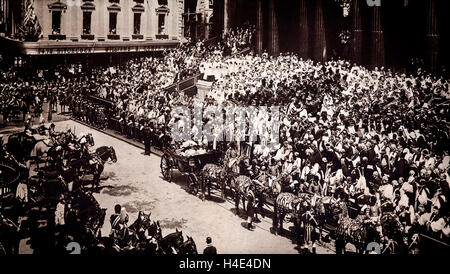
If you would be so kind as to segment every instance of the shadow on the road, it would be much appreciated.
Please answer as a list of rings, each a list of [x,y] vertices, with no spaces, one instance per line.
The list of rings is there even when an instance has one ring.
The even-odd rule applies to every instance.
[[[133,201],[123,204],[123,207],[125,207],[126,211],[130,213],[136,213],[140,211],[149,212],[151,212],[154,208],[155,207],[154,205],[155,201]]]
[[[162,220],[160,220],[161,226],[161,228],[174,229],[182,229],[188,221],[189,220],[187,220],[183,218],[181,220],[177,220],[173,218],[171,219],[166,218]]]
[[[115,186],[115,187],[111,189],[107,189],[103,190],[103,193],[108,195],[117,197],[124,196],[128,196],[138,191],[138,188],[128,185],[122,185],[118,186]]]
[[[220,193],[219,192],[219,196],[213,195],[215,194],[211,189],[211,196],[208,196],[207,192],[206,195],[205,199],[209,201],[211,201],[217,203],[224,203],[227,201],[225,200],[220,197]]]
[[[188,192],[190,192],[187,181],[188,177],[187,176],[182,174],[177,171],[173,170],[175,171],[172,171],[173,176],[170,182],[166,181],[162,176],[159,177],[167,183],[174,183],[180,187],[182,189]]]
[[[235,208],[231,208],[230,211],[234,214],[241,218],[242,219],[247,220],[247,215],[243,209],[241,207],[237,213],[237,209]]]

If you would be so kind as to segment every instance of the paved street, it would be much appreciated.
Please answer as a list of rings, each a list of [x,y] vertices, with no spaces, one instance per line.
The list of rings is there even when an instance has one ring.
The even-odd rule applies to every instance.
[[[163,180],[160,171],[160,157],[155,155],[149,156],[143,156],[143,150],[112,137],[70,120],[56,123],[57,130],[65,130],[70,127],[77,135],[81,132],[90,132],[94,135],[95,147],[106,145],[115,147],[118,160],[116,164],[109,164],[105,166],[104,175],[110,176],[108,180],[102,182],[103,186],[111,186],[115,188],[105,188],[96,197],[102,207],[107,208],[105,224],[102,230],[102,235],[108,235],[110,230],[109,216],[113,213],[113,206],[118,203],[125,207],[130,216],[130,225],[136,218],[139,210],[150,212],[153,220],[160,220],[162,227],[163,235],[174,232],[176,228],[183,231],[184,235],[192,236],[196,242],[198,251],[201,252],[206,245],[205,238],[210,235],[219,253],[287,253],[297,254],[296,244],[286,237],[276,236],[270,233],[271,219],[263,218],[254,231],[245,230],[241,224],[246,220],[234,214],[234,205],[229,201],[224,202],[216,195],[214,201],[203,201],[185,191],[184,177],[176,175],[174,181],[170,183]],[[332,253],[329,249],[318,247],[318,253]]]

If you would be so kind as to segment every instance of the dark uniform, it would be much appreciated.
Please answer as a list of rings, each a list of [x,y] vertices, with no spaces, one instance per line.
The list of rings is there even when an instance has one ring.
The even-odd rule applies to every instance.
[[[152,134],[152,130],[151,129],[147,124],[144,128],[144,141],[145,151],[145,155],[150,155],[151,153]]]
[[[204,249],[203,254],[217,254],[217,250],[214,246],[210,245],[209,245]]]
[[[204,249],[203,254],[217,254],[217,249],[212,245],[212,241],[211,237],[207,237],[206,239],[207,247]]]
[[[252,224],[253,220],[253,217],[255,213],[255,203],[254,196],[252,195],[247,195],[247,221],[248,229],[250,230],[254,228]]]

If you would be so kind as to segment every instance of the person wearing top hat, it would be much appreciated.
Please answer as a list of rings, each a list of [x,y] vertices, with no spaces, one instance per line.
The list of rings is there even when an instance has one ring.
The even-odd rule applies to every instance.
[[[204,249],[203,254],[212,255],[217,254],[217,248],[212,245],[212,241],[211,237],[207,237],[206,239],[207,247]]]

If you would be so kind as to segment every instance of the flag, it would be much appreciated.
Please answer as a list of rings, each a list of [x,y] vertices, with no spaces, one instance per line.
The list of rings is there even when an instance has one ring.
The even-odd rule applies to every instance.
[[[21,24],[22,24],[19,28],[19,30],[24,36],[27,41],[37,41],[42,33],[42,29],[40,25],[37,17],[34,11],[34,0],[23,0],[22,5],[22,20]]]

